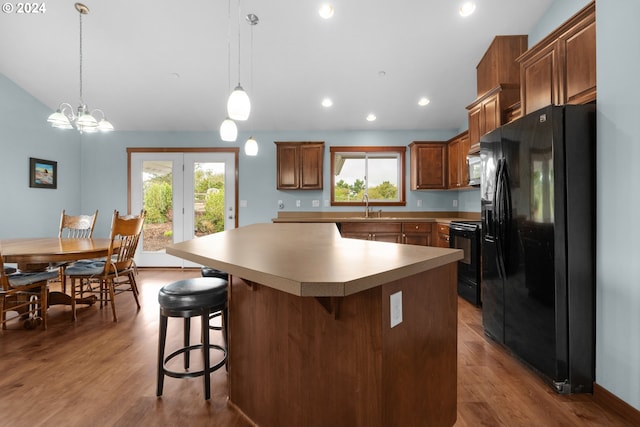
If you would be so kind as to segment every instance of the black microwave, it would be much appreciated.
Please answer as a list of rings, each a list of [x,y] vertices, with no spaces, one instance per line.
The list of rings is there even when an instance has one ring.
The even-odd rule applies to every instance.
[[[468,175],[469,179],[468,186],[480,186],[481,182],[482,165],[480,155],[468,155],[467,158]]]

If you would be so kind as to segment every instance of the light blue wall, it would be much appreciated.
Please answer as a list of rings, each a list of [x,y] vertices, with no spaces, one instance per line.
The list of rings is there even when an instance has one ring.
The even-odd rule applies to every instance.
[[[68,132],[56,132],[45,122],[51,111],[0,73],[0,180],[2,191],[2,206],[0,210],[0,238],[47,236],[57,236],[60,220],[60,213],[63,208],[72,213],[79,213],[81,201],[81,145],[78,133]],[[29,157],[58,161],[58,189],[29,188]]]
[[[597,53],[598,169],[597,186],[598,190],[597,255],[597,328],[596,377],[599,384],[640,411],[640,233],[637,226],[637,214],[640,210],[640,192],[638,188],[638,161],[640,154],[640,87],[637,83],[640,72],[640,27],[637,22],[640,12],[640,2],[636,0],[597,1]]]
[[[533,46],[553,31],[578,11],[591,2],[591,0],[555,0],[549,7],[539,22],[528,36],[528,43],[529,47]]]

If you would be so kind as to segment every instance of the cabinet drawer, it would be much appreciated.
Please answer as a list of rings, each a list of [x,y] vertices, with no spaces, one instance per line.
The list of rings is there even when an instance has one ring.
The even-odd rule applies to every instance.
[[[401,223],[383,223],[361,222],[344,222],[341,226],[342,233],[347,232],[351,233],[353,232],[390,233],[401,233]]]
[[[406,233],[409,232],[420,233],[424,233],[431,232],[431,223],[425,222],[407,222],[402,224],[402,231]]]
[[[446,234],[448,237],[449,233],[449,226],[446,224],[437,223],[437,232],[440,234]]]

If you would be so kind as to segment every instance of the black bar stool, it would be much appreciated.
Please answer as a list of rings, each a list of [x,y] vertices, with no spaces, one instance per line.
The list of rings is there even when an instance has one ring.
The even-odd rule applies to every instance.
[[[164,286],[159,292],[158,299],[160,306],[160,320],[158,354],[157,396],[161,396],[163,391],[164,375],[175,378],[189,378],[204,376],[204,385],[205,399],[210,399],[210,373],[225,365],[227,356],[227,348],[210,343],[209,336],[209,318],[211,313],[220,312],[223,318],[223,325],[226,330],[227,320],[227,293],[228,281],[217,277],[201,277],[177,281]],[[184,317],[184,346],[173,352],[165,358],[165,351],[168,317]],[[189,341],[190,329],[190,319],[195,316],[201,316],[201,343],[190,345]],[[202,349],[204,365],[203,370],[189,371],[189,351]],[[180,354],[184,354],[184,372],[179,372],[167,369],[166,364],[172,359]],[[215,349],[222,352],[222,359],[212,367],[210,363],[210,349]]]

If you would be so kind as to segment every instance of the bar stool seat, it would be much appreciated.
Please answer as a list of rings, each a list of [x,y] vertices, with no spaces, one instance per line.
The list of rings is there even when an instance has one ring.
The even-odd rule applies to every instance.
[[[164,286],[159,292],[158,299],[160,306],[160,318],[158,360],[157,397],[162,395],[164,375],[175,378],[189,378],[204,376],[204,385],[205,399],[210,399],[210,373],[225,365],[227,356],[227,348],[209,342],[209,317],[211,313],[221,312],[225,329],[227,322],[227,295],[228,281],[217,277],[201,277],[177,281]],[[184,317],[184,346],[165,357],[165,351],[168,317]],[[190,329],[190,318],[197,316],[201,316],[201,343],[191,345],[189,341]],[[194,350],[202,350],[204,365],[202,370],[189,371],[189,353]],[[180,372],[170,370],[166,366],[169,361],[180,354],[184,354],[184,371]],[[220,360],[211,367],[210,358],[210,349],[214,349],[223,353]]]

